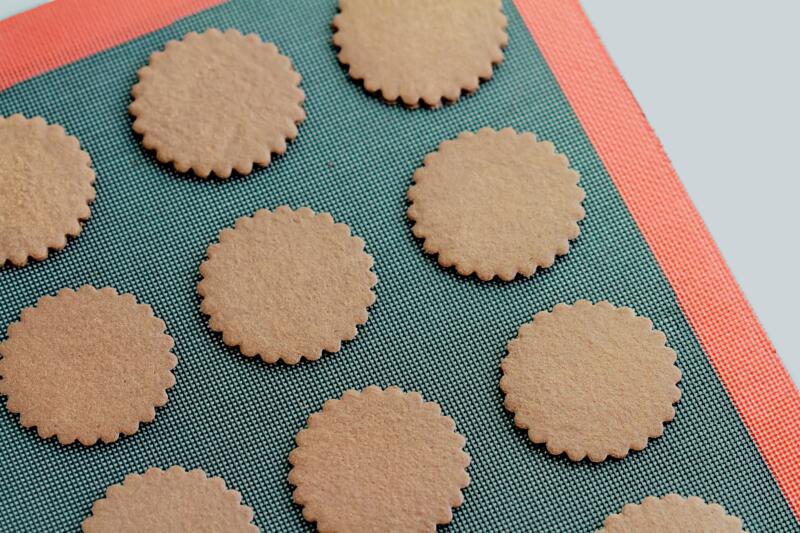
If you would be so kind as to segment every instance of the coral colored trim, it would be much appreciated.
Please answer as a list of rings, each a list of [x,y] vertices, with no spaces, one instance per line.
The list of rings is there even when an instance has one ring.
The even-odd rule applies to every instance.
[[[517,8],[628,208],[675,293],[683,311],[796,517],[800,518],[800,396],[687,194],[638,104],[611,60],[577,0],[515,0]]]
[[[636,101],[613,64],[577,0],[515,0],[516,6],[672,287],[687,318],[795,515],[800,517],[800,396],[679,180]],[[42,73],[106,49],[165,26],[178,19],[219,4],[226,0],[58,0],[0,22],[0,91]]]
[[[57,0],[9,18],[0,22],[0,91],[24,80],[122,43],[170,24],[178,19],[219,4],[225,0]]]

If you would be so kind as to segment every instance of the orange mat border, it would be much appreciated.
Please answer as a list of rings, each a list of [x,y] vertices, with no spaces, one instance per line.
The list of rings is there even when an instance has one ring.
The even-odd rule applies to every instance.
[[[32,77],[91,55],[168,25],[179,19],[219,4],[226,0],[58,0],[0,21],[0,91]]]
[[[686,317],[796,517],[800,520],[800,395],[731,273],[637,102],[613,63],[577,0],[514,0],[518,10],[670,284]]]
[[[800,517],[800,396],[692,203],[630,90],[616,69],[577,0],[513,0],[522,17],[672,287],[682,309],[796,517]],[[176,20],[219,4],[226,0],[58,0],[0,22],[0,91],[37,75],[88,56],[170,24]]]

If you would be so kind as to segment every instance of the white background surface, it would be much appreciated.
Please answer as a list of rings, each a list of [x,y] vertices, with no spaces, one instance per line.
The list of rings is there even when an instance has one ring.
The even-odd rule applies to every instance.
[[[796,213],[800,208],[800,168],[796,157],[800,152],[800,35],[800,2],[793,0],[761,0],[754,2],[715,0],[581,0],[584,7],[615,62],[643,108],[701,214],[795,382],[800,385],[800,259]],[[40,0],[0,0],[0,19],[45,2]]]

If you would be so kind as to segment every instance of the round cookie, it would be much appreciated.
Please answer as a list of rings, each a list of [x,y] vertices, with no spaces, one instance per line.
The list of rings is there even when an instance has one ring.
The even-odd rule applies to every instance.
[[[351,235],[349,226],[334,222],[329,213],[316,214],[306,207],[294,211],[284,205],[272,212],[263,208],[252,216],[238,219],[233,228],[220,232],[219,241],[208,249],[208,259],[199,267],[202,278],[197,291],[203,298],[201,309],[208,316],[211,329],[222,333],[225,345],[237,346],[246,357],[258,355],[266,362],[273,363],[280,359],[293,365],[304,358],[318,360],[323,351],[338,352],[343,341],[356,337],[356,326],[366,323],[368,307],[376,300],[372,289],[378,280],[371,270],[373,258],[365,253],[363,240]]]
[[[0,393],[8,397],[7,404],[9,411],[20,414],[21,424],[26,427],[35,426],[42,438],[56,437],[61,444],[68,444],[77,440],[87,446],[101,440],[107,443],[116,441],[121,433],[131,435],[138,430],[140,422],[151,422],[155,416],[155,408],[167,402],[166,390],[176,383],[172,371],[178,361],[171,352],[174,340],[164,332],[165,323],[154,316],[149,305],[138,304],[132,294],[119,295],[113,288],[96,289],[87,285],[76,291],[64,288],[55,296],[44,296],[32,307],[23,310],[19,321],[8,326],[7,340],[0,344]]]
[[[304,93],[299,87],[301,77],[293,68],[289,58],[280,54],[273,43],[264,43],[255,33],[245,36],[233,29],[223,32],[212,28],[203,34],[189,33],[180,41],[168,41],[164,50],[151,54],[148,65],[139,70],[139,81],[132,89],[133,100],[128,109],[135,118],[132,129],[143,136],[143,145],[148,149],[154,149],[160,162],[172,162],[178,172],[187,172],[190,168],[197,176],[206,177],[212,172],[220,178],[228,178],[234,169],[241,174],[250,174],[254,164],[265,166],[271,161],[271,153],[283,154],[287,148],[286,141],[297,137],[297,125],[306,117],[303,109]]]
[[[482,280],[489,280],[496,276],[503,280],[511,280],[518,274],[530,277],[538,267],[549,267],[554,263],[556,255],[565,255],[569,249],[569,241],[579,235],[578,223],[584,216],[584,190],[577,185],[580,176],[568,166],[567,157],[556,153],[551,143],[537,141],[533,133],[518,133],[508,127],[500,131],[484,128],[476,133],[464,132],[457,139],[444,141],[436,151],[425,156],[424,165],[414,173],[414,184],[408,189],[408,217],[414,222],[413,232],[416,237],[424,239],[423,250],[430,254],[438,254],[438,263],[444,267],[454,266],[460,275],[476,274]]]
[[[240,492],[227,488],[224,480],[218,477],[208,478],[206,473],[199,469],[187,472],[182,467],[174,466],[165,471],[155,468],[148,469],[143,475],[133,474],[127,475],[122,484],[110,486],[105,497],[94,503],[91,516],[82,522],[83,533],[115,533],[157,531],[197,531],[241,533],[256,533],[260,530],[252,523],[253,513],[251,508],[241,504]]]
[[[392,102],[400,98],[404,104],[415,108],[421,101],[430,106],[439,106],[443,98],[455,102],[463,91],[476,91],[481,81],[491,78],[494,65],[503,61],[503,49],[508,42],[501,0],[387,0],[377,3],[372,0],[339,0],[340,13],[332,20],[335,31],[332,42],[340,48],[339,59],[342,64],[349,65],[349,74],[353,79],[362,80],[366,89],[371,92],[380,91],[384,99]]]
[[[60,125],[49,125],[40,117],[28,119],[18,113],[9,117],[0,117],[0,268],[7,260],[17,266],[24,266],[30,258],[41,261],[48,256],[48,249],[60,250],[66,246],[68,236],[77,236],[81,230],[81,223],[90,217],[89,204],[95,199],[94,176],[89,155],[81,149],[78,139],[67,135]]]
[[[517,337],[508,343],[508,355],[502,362],[501,390],[505,393],[505,407],[515,415],[515,425],[526,430],[534,443],[546,443],[547,451],[555,455],[564,453],[575,462],[587,457],[596,463],[609,457],[622,458],[631,450],[643,450],[649,439],[663,434],[663,424],[675,416],[673,405],[680,399],[679,381],[682,373],[675,365],[676,353],[665,345],[666,336],[653,328],[650,319],[636,316],[631,308],[616,308],[607,302],[594,304],[582,299],[573,305],[559,304],[550,312],[536,313],[533,321],[522,326]]]
[[[295,502],[304,507],[303,515],[309,522],[316,522],[319,531],[434,531],[437,525],[452,521],[452,509],[463,502],[462,490],[469,484],[466,469],[471,459],[463,450],[465,439],[456,432],[453,420],[441,414],[438,404],[424,401],[417,392],[405,393],[395,386],[386,390],[371,385],[362,392],[349,390],[338,400],[326,401],[321,411],[310,416],[307,427],[296,436],[297,447],[288,456],[293,467],[289,475],[289,482],[296,487],[293,496]]]
[[[707,532],[724,533],[743,533],[742,522],[739,518],[726,514],[725,509],[717,504],[709,504],[694,496],[684,498],[676,494],[670,494],[661,498],[648,497],[640,504],[626,504],[621,513],[609,516],[604,523],[604,527],[597,533],[642,533],[656,531],[663,533],[703,533]]]

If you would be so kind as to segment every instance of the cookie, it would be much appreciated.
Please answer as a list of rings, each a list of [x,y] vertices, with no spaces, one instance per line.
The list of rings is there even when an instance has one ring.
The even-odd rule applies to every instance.
[[[183,532],[203,531],[207,532],[256,533],[260,530],[252,523],[253,513],[251,508],[241,504],[240,492],[227,488],[224,480],[218,477],[208,478],[206,473],[199,469],[187,471],[177,465],[165,471],[152,467],[142,475],[136,474],[127,475],[122,484],[110,486],[105,497],[94,503],[91,516],[82,522],[83,533],[115,533],[156,531]]]
[[[417,107],[420,101],[430,106],[439,106],[442,100],[456,101],[463,91],[477,91],[481,80],[491,79],[494,65],[503,61],[503,49],[508,42],[501,0],[385,0],[378,2],[371,0],[339,0],[340,13],[332,20],[335,31],[332,42],[339,48],[339,61],[349,67],[349,74],[353,79],[361,80],[368,91],[381,93],[384,99],[392,102],[400,98],[406,106]]]
[[[578,223],[584,216],[584,191],[578,185],[579,175],[569,167],[567,157],[556,153],[552,143],[537,141],[533,133],[518,133],[509,128],[500,131],[484,128],[476,133],[464,132],[457,139],[444,141],[436,151],[425,156],[424,166],[416,171],[408,195],[409,202],[408,216],[413,223],[413,235],[424,240],[423,249],[430,254],[438,254],[438,263],[444,267],[454,266],[459,274],[466,276],[475,273],[482,280],[489,280],[496,276],[503,280],[511,280],[518,274],[529,277],[540,267],[551,267],[556,256],[568,253],[570,240],[577,238],[579,231]]]
[[[203,297],[201,311],[209,316],[210,329],[222,333],[225,345],[238,347],[247,358],[259,355],[265,362],[272,363],[281,360],[292,365],[303,359],[318,360],[323,351],[338,352],[343,341],[356,337],[356,326],[366,323],[368,307],[376,300],[372,289],[378,280],[371,270],[373,258],[364,252],[364,241],[351,235],[349,226],[334,222],[329,213],[315,213],[306,207],[293,211],[284,205],[273,212],[263,209],[251,216],[238,219],[233,229],[225,229],[220,233],[219,242],[208,249],[208,259],[199,267],[202,278],[197,291]]]
[[[650,439],[662,435],[664,423],[674,419],[674,405],[680,398],[679,381],[682,373],[675,365],[676,353],[665,345],[666,337],[662,332],[654,330],[649,319],[636,316],[631,308],[617,308],[606,302],[594,304],[582,299],[573,305],[559,304],[550,312],[536,313],[533,321],[522,326],[517,337],[508,343],[508,355],[502,362],[501,390],[505,393],[505,407],[514,414],[516,426],[527,429],[531,441],[545,444],[549,453],[556,455],[564,453],[575,462],[587,457],[596,463],[609,457],[622,458],[631,450],[643,450]]]
[[[139,81],[132,89],[133,100],[128,109],[135,118],[132,129],[142,135],[144,148],[156,150],[157,159],[162,163],[172,162],[178,172],[187,172],[190,168],[197,176],[205,178],[212,172],[218,177],[227,179],[234,169],[241,174],[250,174],[254,164],[265,166],[271,161],[271,153],[283,154],[287,148],[286,141],[296,138],[298,125],[305,117],[303,106],[304,94],[299,87],[301,77],[293,68],[291,60],[280,53],[273,43],[265,43],[255,34],[244,35],[233,29],[221,32],[214,28],[201,34],[189,33],[180,41],[169,41],[164,50],[151,54],[148,65],[138,71]]]
[[[727,514],[724,508],[717,504],[709,504],[694,496],[684,498],[676,494],[671,494],[660,498],[649,496],[640,504],[626,504],[620,514],[611,515],[605,520],[603,528],[597,533],[642,533],[654,531],[665,533],[703,533],[707,532],[724,533],[743,533],[742,522],[739,518]]]
[[[107,443],[116,441],[121,433],[131,435],[137,431],[140,422],[151,422],[155,416],[155,408],[167,402],[166,390],[176,383],[172,371],[178,361],[171,352],[174,340],[164,332],[165,323],[154,316],[150,306],[137,303],[132,294],[119,294],[112,288],[99,289],[86,285],[75,291],[63,288],[56,296],[44,296],[32,307],[23,310],[19,321],[8,326],[7,340],[0,344],[0,393],[8,397],[7,404],[9,411],[20,414],[21,424],[26,427],[35,426],[42,438],[56,437],[61,444],[68,444],[77,440],[87,446],[101,440]]]
[[[465,439],[456,432],[454,420],[442,415],[438,404],[424,401],[417,392],[405,393],[395,386],[386,390],[371,385],[362,392],[349,390],[338,400],[326,401],[321,411],[310,416],[307,428],[299,432],[296,438],[297,447],[289,454],[292,467],[288,481],[296,487],[293,494],[294,501],[304,507],[303,516],[310,522],[316,522],[319,531],[335,532],[356,531],[434,531],[437,525],[452,521],[452,509],[463,502],[462,490],[469,484],[466,469],[471,459],[463,450]]]
[[[49,125],[40,117],[28,119],[17,113],[9,117],[0,117],[0,267],[8,261],[17,266],[24,266],[30,258],[41,261],[47,257],[49,249],[60,250],[66,246],[67,237],[75,237],[82,231],[81,223],[90,217],[89,204],[95,199],[94,176],[89,155],[81,149],[76,137],[68,136],[60,125]]]

